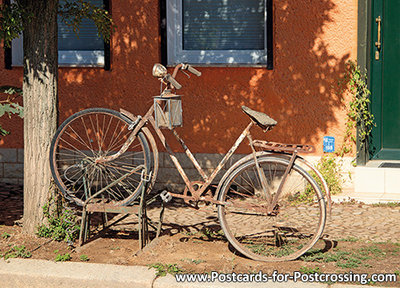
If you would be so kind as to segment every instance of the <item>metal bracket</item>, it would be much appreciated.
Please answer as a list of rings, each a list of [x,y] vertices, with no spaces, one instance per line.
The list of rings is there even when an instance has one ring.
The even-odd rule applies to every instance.
[[[141,176],[141,180],[147,183],[148,182],[152,179],[151,178],[152,171],[148,174],[145,173],[145,168],[143,171],[142,169]]]
[[[128,130],[133,130],[135,127],[139,122],[139,121],[143,118],[139,115],[135,121],[128,126]]]

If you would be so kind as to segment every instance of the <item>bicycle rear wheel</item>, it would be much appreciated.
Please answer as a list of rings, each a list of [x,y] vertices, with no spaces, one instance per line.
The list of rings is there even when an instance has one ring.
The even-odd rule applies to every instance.
[[[218,214],[221,226],[228,240],[240,253],[254,260],[267,261],[282,261],[296,259],[312,247],[318,240],[322,234],[326,219],[326,204],[322,193],[319,187],[312,177],[298,165],[294,165],[285,183],[273,213],[267,214],[267,206],[269,202],[266,200],[254,159],[250,159],[242,164],[228,175],[218,194],[218,200],[227,204],[218,206]],[[276,193],[285,171],[289,163],[286,159],[268,156],[261,156],[258,161],[267,181],[267,187],[272,195]]]
[[[58,129],[52,141],[50,152],[50,167],[55,182],[66,198],[73,200],[79,205],[83,205],[84,201],[99,191],[105,189],[102,193],[95,197],[103,202],[110,202],[120,205],[126,205],[135,200],[140,193],[143,184],[141,173],[144,167],[150,172],[150,154],[147,141],[143,133],[139,132],[136,138],[126,152],[112,161],[97,164],[95,160],[102,156],[108,156],[117,153],[128,138],[132,131],[127,129],[131,121],[127,118],[114,110],[99,108],[91,108],[79,112],[69,117]],[[127,177],[122,179],[123,175]]]

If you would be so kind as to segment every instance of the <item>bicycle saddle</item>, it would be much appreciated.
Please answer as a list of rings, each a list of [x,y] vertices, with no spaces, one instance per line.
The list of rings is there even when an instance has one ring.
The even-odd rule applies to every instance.
[[[242,109],[244,113],[245,113],[253,120],[263,129],[271,128],[275,126],[277,123],[278,122],[274,120],[264,113],[253,110],[245,106],[242,106]]]

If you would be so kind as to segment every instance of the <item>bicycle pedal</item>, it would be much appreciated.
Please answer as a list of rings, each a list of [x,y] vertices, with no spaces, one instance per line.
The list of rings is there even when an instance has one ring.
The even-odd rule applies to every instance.
[[[165,190],[161,192],[160,195],[161,199],[166,203],[168,203],[171,199],[172,201],[172,195],[167,191]]]

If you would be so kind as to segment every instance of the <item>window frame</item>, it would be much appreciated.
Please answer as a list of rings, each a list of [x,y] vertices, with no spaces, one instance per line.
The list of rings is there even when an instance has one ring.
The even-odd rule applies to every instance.
[[[167,65],[175,65],[179,63],[190,63],[197,66],[248,66],[252,67],[257,66],[267,67],[268,69],[272,69],[272,8],[272,0],[264,0],[265,9],[264,10],[264,50],[183,50],[183,7],[182,0],[166,0],[166,23]]]
[[[58,50],[58,67],[94,67],[103,68],[106,70],[110,70],[110,44],[104,42],[104,46],[103,50]],[[20,37],[12,40],[11,48],[6,49],[5,54],[5,69],[12,69],[12,67],[23,67],[23,38],[21,33]],[[105,9],[111,13],[110,4],[111,0],[103,0],[103,5]]]

